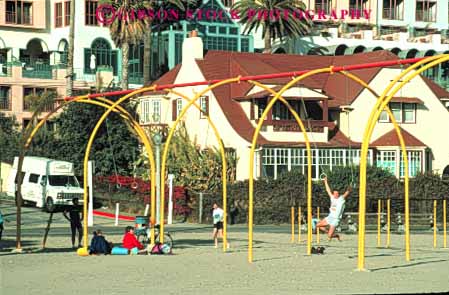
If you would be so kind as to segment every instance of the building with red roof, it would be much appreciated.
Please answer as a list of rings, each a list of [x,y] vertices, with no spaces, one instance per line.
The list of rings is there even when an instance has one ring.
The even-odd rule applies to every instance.
[[[284,92],[283,96],[299,114],[305,126],[313,151],[313,177],[318,178],[323,169],[344,165],[358,164],[360,159],[360,148],[368,118],[377,98],[373,93],[341,74],[319,74],[305,79]],[[313,56],[265,54],[218,51],[204,51],[201,38],[192,36],[184,41],[182,62],[154,83],[158,85],[199,81],[323,68],[331,65],[335,66],[367,63],[399,59],[396,55],[386,51],[377,51],[346,56]],[[440,173],[449,163],[449,112],[444,103],[449,97],[449,93],[428,79],[418,76],[396,93],[390,103],[390,108],[400,126],[407,148],[410,165],[410,177],[424,171],[435,170]],[[263,112],[273,95],[265,89],[247,82],[240,82],[223,85],[205,93],[198,101],[199,106],[207,113],[219,131],[226,148],[235,150],[238,159],[237,179],[248,179],[249,152],[254,132]],[[277,177],[283,172],[298,168],[305,172],[307,160],[304,137],[297,124],[285,105],[278,100],[265,119],[257,143],[257,149],[255,163],[257,176]],[[397,177],[404,177],[399,141],[386,112],[382,112],[373,133],[369,153],[369,164],[388,168]],[[178,95],[161,91],[156,93],[147,93],[140,98],[140,117],[142,125],[173,124],[186,104]],[[193,107],[183,119],[190,135],[202,147],[217,146],[217,141],[203,114]],[[404,69],[397,67],[364,69],[351,71],[368,84],[376,93],[382,93],[384,88]],[[258,81],[275,91],[279,91],[292,78],[278,78]],[[206,88],[205,86],[179,88],[174,90],[191,98]]]

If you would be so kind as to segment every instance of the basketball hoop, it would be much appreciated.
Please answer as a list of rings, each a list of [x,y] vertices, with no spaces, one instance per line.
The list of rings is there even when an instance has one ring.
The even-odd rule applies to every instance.
[[[319,177],[321,179],[319,180],[323,180],[328,177],[327,176],[325,173],[321,173]]]

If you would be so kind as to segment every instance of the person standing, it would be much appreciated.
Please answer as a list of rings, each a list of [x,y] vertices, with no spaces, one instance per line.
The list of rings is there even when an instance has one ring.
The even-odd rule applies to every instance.
[[[329,242],[335,236],[339,241],[341,237],[337,234],[335,234],[335,229],[339,224],[342,218],[343,213],[345,206],[346,199],[352,191],[351,187],[348,188],[345,193],[341,196],[337,190],[332,191],[329,185],[326,176],[323,180],[328,194],[330,198],[331,204],[329,212],[329,215],[325,218],[319,221],[316,227],[323,232],[327,232]],[[326,230],[327,226],[329,226],[329,230]]]
[[[78,231],[78,247],[82,247],[81,242],[83,235],[83,229],[81,223],[83,219],[82,212],[79,207],[79,203],[77,198],[73,199],[73,205],[70,209],[63,212],[64,217],[70,222],[72,238],[72,248],[75,248],[75,243],[76,231]],[[69,216],[66,215],[68,214]]]
[[[0,210],[0,242],[2,238],[2,233],[4,229],[4,221],[3,216]]]
[[[224,213],[223,209],[220,208],[217,203],[213,203],[213,211],[212,213],[214,226],[213,233],[213,237],[215,245],[215,248],[218,248],[218,239],[219,237],[223,239],[223,231]]]

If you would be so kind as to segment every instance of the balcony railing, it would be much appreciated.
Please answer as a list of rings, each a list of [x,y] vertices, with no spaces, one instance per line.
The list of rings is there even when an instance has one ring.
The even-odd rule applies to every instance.
[[[12,73],[11,63],[2,63],[1,59],[0,62],[0,77],[10,77]]]
[[[5,18],[6,23],[16,23],[16,13],[14,12],[6,11],[6,20]]]
[[[44,62],[35,62],[33,63],[26,63],[23,67],[22,72],[22,76],[26,78],[45,79],[52,79],[53,77],[52,71],[52,67],[51,65]]]
[[[273,126],[273,131],[278,132],[301,132],[300,128],[295,120],[272,120],[271,122],[267,121],[264,121],[264,126]],[[318,120],[311,120],[310,123],[304,124],[307,132],[313,132],[320,133],[324,132],[324,127],[328,127],[329,126],[329,122]]]
[[[59,102],[55,102],[57,101],[54,102],[49,104],[43,107],[42,112],[50,112],[52,111],[58,106]],[[23,110],[26,111],[32,111],[31,108],[31,103],[28,99],[27,101],[24,97],[23,104]]]
[[[128,79],[130,84],[137,84],[142,85],[143,83],[143,73],[140,73],[137,72],[133,73],[129,73],[129,77]]]
[[[85,73],[84,69],[80,68],[75,68],[73,71],[74,77],[73,75],[73,80],[75,81],[94,82],[96,78],[94,73],[90,74]]]
[[[4,110],[10,111],[11,109],[11,98],[10,91],[5,92],[7,93],[1,93],[0,91],[0,110],[6,111]]]
[[[416,12],[416,21],[431,22],[435,22],[436,20],[436,14],[431,11],[427,11],[419,10],[417,11]]]
[[[384,8],[383,11],[383,16],[382,14],[383,19],[398,20],[403,20],[403,13],[401,13],[398,9],[394,8]]]

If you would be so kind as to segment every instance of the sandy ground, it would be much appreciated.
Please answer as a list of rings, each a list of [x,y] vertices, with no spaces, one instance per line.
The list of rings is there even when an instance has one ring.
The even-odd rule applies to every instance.
[[[367,238],[366,263],[369,272],[356,271],[357,261],[357,235],[342,234],[344,241],[320,242],[326,248],[325,255],[307,256],[305,242],[290,244],[289,226],[255,226],[254,263],[247,263],[247,236],[246,227],[242,225],[229,227],[230,250],[226,253],[214,248],[210,236],[210,228],[189,224],[180,224],[168,226],[175,240],[174,256],[100,256],[80,257],[70,248],[69,227],[60,217],[56,222],[47,243],[48,250],[38,251],[42,238],[44,224],[24,224],[24,249],[33,251],[28,254],[14,254],[10,252],[14,244],[15,229],[11,223],[7,225],[6,236],[0,243],[0,293],[5,295],[22,294],[210,294],[367,294],[440,292],[449,291],[449,249],[442,249],[442,236],[438,237],[439,248],[432,249],[432,234],[413,234],[412,239],[412,261],[406,263],[404,253],[404,235],[392,235],[391,249],[376,248],[376,234],[369,234]],[[128,223],[121,223],[119,228],[114,227],[111,220],[96,218],[96,227],[103,229],[107,238],[114,242],[120,242],[122,229]]]

